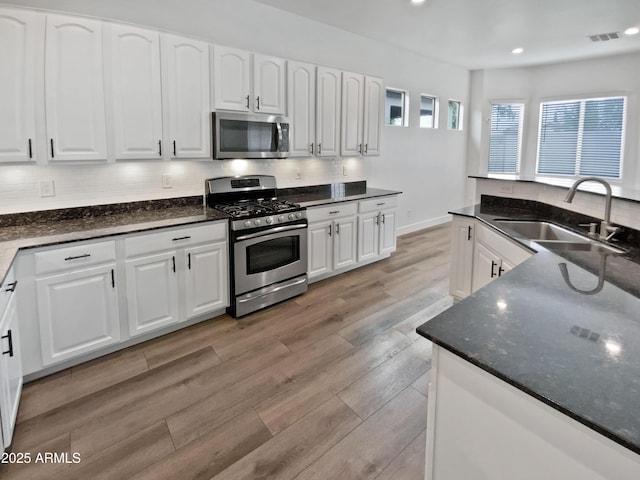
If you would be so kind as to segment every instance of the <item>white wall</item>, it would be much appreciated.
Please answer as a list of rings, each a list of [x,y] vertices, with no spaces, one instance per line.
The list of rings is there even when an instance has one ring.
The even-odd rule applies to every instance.
[[[521,174],[533,175],[535,171],[540,102],[545,100],[568,99],[599,95],[603,96],[620,94],[627,95],[626,141],[623,163],[623,176],[622,185],[629,188],[640,188],[640,169],[638,163],[640,148],[640,66],[640,53],[526,68],[485,70],[472,72],[471,79],[473,118],[472,133],[468,150],[468,174],[486,173],[487,169],[490,105],[491,101],[522,101],[526,104],[523,131],[522,163]]]
[[[446,131],[446,115],[441,115],[439,130],[418,129],[419,93],[437,94],[444,106],[450,97],[467,103],[469,88],[469,72],[461,68],[439,62],[248,0],[193,0],[182,2],[164,0],[7,0],[7,4],[88,16],[142,25],[206,40],[211,42],[382,77],[387,85],[406,90],[410,92],[410,127],[383,127],[381,143],[383,154],[379,157],[235,162],[202,161],[146,162],[121,162],[117,164],[64,166],[0,166],[0,213],[36,210],[82,205],[201,194],[205,177],[242,173],[266,173],[276,175],[280,187],[367,179],[369,186],[402,190],[398,215],[400,231],[409,231],[441,221],[449,209],[464,203],[464,184],[466,133]],[[38,196],[38,181],[54,179],[57,196],[43,199]],[[161,175],[170,172],[175,185],[170,189],[161,188]],[[343,176],[343,166],[347,167],[348,176]],[[299,170],[303,178],[295,179]]]

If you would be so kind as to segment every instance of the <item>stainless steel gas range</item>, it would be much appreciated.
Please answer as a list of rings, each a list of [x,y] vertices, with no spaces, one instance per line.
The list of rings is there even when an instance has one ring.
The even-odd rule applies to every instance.
[[[207,205],[230,215],[231,299],[228,314],[239,317],[305,292],[308,288],[307,275],[307,221],[305,208],[293,203],[276,199],[276,177],[264,175],[213,178],[205,181],[205,189]]]

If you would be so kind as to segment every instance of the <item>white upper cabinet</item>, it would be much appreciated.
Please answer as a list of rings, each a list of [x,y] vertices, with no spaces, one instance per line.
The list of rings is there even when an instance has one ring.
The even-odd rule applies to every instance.
[[[161,158],[162,154],[162,124],[160,59],[159,36],[157,32],[126,26],[106,24],[105,28],[105,40],[111,44],[112,101],[114,115],[115,159]]]
[[[368,76],[365,79],[365,87],[363,137],[363,155],[380,155],[380,133],[382,124],[384,104],[384,98],[383,94],[384,90],[382,79]]]
[[[339,154],[341,89],[341,71],[299,62],[288,62],[288,115],[291,126],[290,156],[295,157],[322,156],[335,156]]]
[[[379,141],[380,143],[381,116],[383,105],[383,83],[381,79],[343,71],[342,82],[342,146],[341,151],[342,155],[378,155],[380,152]]]
[[[224,110],[276,114],[284,114],[286,109],[286,63],[284,59],[251,53],[247,51],[214,45],[213,49],[214,91],[214,102],[216,110]]]
[[[291,61],[288,65],[288,116],[290,124],[290,157],[305,157],[312,156],[317,151],[316,144],[316,65]]]
[[[341,153],[345,156],[351,155],[355,156],[363,154],[363,131],[364,109],[364,75],[347,72],[343,72],[342,77],[342,144]]]
[[[246,51],[219,46],[213,46],[214,93],[215,109],[228,110],[243,111],[247,112],[251,110],[251,53]]]
[[[210,117],[211,113],[210,96],[210,79],[209,44],[167,34],[163,36],[162,52],[163,50],[164,80],[163,87],[166,100],[168,132],[165,138],[169,139],[168,151],[173,158],[211,158],[211,144]]]
[[[96,160],[107,160],[106,143],[102,40],[102,24],[98,21],[55,15],[47,15],[46,26],[46,45],[45,72],[46,84],[45,101],[49,161]]]
[[[44,24],[44,17],[35,13],[12,10],[0,9],[0,71],[0,162],[21,162],[34,161],[36,155],[35,98],[35,77],[36,45],[43,40]]]
[[[286,60],[279,58],[257,54],[253,54],[253,69],[254,111],[257,113],[284,114],[286,110],[286,97],[285,93],[286,81]]]
[[[340,154],[341,103],[341,93],[342,89],[341,80],[341,71],[334,69],[323,67],[317,67],[316,133],[317,151],[317,156],[336,156]]]

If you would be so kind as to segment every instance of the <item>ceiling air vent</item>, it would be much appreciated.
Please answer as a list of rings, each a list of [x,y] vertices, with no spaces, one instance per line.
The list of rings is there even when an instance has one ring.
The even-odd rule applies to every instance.
[[[614,33],[608,33],[592,35],[588,36],[589,39],[593,42],[599,42],[612,40],[619,39],[621,35],[617,32],[612,32]]]

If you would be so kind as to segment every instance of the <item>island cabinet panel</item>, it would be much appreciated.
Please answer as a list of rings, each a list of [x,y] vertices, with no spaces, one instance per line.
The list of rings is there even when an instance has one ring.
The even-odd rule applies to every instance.
[[[552,479],[608,480],[637,480],[640,469],[640,456],[562,413],[439,346],[434,344],[428,408],[426,458],[426,480],[477,479],[508,479],[529,480]]]
[[[462,299],[471,293],[473,254],[475,226],[475,221],[467,217],[454,216],[452,223],[452,227],[450,273],[450,277],[449,294],[458,299]]]

